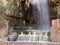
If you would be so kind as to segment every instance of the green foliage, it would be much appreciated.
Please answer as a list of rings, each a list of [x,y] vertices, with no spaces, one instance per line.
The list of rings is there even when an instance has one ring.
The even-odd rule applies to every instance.
[[[5,7],[1,1],[3,0],[0,0],[0,29],[4,24],[5,19],[6,15],[5,17],[6,11],[12,4],[12,1],[14,0],[7,0],[7,5]]]
[[[4,15],[0,15],[0,28],[4,25],[5,17]]]
[[[5,14],[6,8],[5,6],[1,5],[0,6],[0,14]]]
[[[13,0],[7,0],[8,4],[7,2],[8,9],[12,4]]]
[[[5,15],[6,7],[1,4],[0,5],[0,28],[4,25],[5,17]]]

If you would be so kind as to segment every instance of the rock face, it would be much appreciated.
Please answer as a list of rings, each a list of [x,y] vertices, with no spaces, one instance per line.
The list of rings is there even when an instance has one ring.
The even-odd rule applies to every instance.
[[[50,14],[51,18],[54,18],[52,19],[56,18],[54,19],[59,18],[60,18],[60,0],[49,0],[50,12],[51,16]]]
[[[25,4],[23,3],[20,0],[17,0],[15,1],[15,0],[13,0],[14,2],[13,3],[12,6],[10,7],[10,9],[7,10],[8,13],[6,14],[7,15],[7,17],[10,20],[10,25],[13,25],[13,26],[16,25],[16,23],[20,22],[19,23],[23,23],[24,19],[27,25],[28,24],[28,22],[32,24],[35,19],[34,19],[36,17],[37,18],[38,16],[35,16],[37,14],[31,11],[32,9],[30,10],[30,8],[33,8],[29,6],[33,6],[28,3]],[[48,0],[49,3],[49,6],[50,7],[49,10],[50,10],[50,17],[52,21],[52,19],[56,19],[57,17],[59,18],[60,16],[59,15],[60,15],[60,8],[59,7],[60,5],[59,4],[60,4],[60,1],[59,0]],[[30,0],[27,1],[26,2],[30,2]],[[34,11],[37,12],[37,11]],[[31,14],[31,13],[33,13]],[[20,19],[22,19],[20,20]],[[25,2],[25,1],[24,1]],[[29,8],[30,7],[30,8]],[[32,14],[33,14],[33,15]],[[16,19],[16,20],[15,19]],[[15,21],[14,21],[15,20]],[[22,20],[22,21],[21,20]],[[21,21],[21,22],[20,21]],[[36,22],[36,21],[35,22]],[[23,24],[22,25],[23,25]]]
[[[50,38],[51,36],[51,41],[54,42],[60,42],[60,19],[55,19],[57,20],[52,20],[52,27],[50,35],[51,34]]]

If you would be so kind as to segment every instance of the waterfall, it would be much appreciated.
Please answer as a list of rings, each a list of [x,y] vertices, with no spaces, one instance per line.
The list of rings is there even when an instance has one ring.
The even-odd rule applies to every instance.
[[[50,31],[50,24],[49,17],[48,4],[48,0],[32,0],[32,5],[36,7],[38,12],[38,18],[37,22],[39,26],[38,30],[41,31],[45,32]]]

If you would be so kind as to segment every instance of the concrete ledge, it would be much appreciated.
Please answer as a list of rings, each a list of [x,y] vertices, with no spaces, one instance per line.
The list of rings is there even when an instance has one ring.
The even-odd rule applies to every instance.
[[[6,42],[0,41],[0,45],[60,45],[60,43],[54,42],[12,42],[14,41],[10,42]]]

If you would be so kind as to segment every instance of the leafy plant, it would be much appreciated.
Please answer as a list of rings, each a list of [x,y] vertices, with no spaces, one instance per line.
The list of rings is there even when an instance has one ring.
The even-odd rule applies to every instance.
[[[7,7],[5,6],[1,3],[0,4],[0,28],[4,25],[5,17],[5,15]]]

